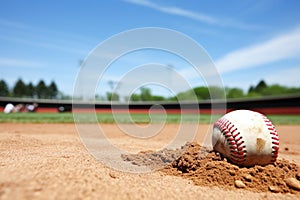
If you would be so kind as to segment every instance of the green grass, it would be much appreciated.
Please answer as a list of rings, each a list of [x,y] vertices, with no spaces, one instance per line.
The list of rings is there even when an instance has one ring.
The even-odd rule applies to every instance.
[[[72,113],[10,113],[8,114],[0,113],[0,123],[8,122],[19,123],[72,123],[74,122]]]
[[[10,122],[15,123],[74,123],[73,113],[12,113],[8,114],[0,113],[0,123]],[[124,114],[119,114],[115,115],[106,113],[97,113],[97,118],[93,119],[94,115],[90,114],[81,114],[76,118],[76,122],[80,121],[86,123],[92,122],[107,123],[151,123],[151,117],[147,114],[130,114],[131,118]],[[160,122],[173,123],[201,123],[203,124],[213,122],[218,119],[221,115],[214,115],[211,121],[211,116],[206,114],[201,114],[199,119],[199,115],[193,114],[187,114],[183,115],[177,114],[169,114],[166,116],[158,114],[153,114],[152,117],[152,122],[156,123]],[[300,125],[300,115],[268,115],[269,119],[275,124]]]
[[[300,115],[267,115],[267,116],[273,123],[273,124],[277,125],[275,124],[286,125],[300,125]]]

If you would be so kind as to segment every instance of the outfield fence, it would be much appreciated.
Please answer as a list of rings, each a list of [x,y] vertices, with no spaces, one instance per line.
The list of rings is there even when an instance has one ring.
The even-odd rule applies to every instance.
[[[38,105],[36,112],[44,112],[48,113],[63,112],[71,112],[72,108],[76,107],[76,112],[87,112],[91,111],[91,108],[97,112],[109,113],[114,112],[123,113],[121,112],[140,113],[147,113],[151,108],[151,112],[184,113],[189,113],[193,114],[198,113],[208,114],[212,113],[212,108],[214,109],[213,113],[217,114],[223,112],[225,107],[227,112],[232,110],[243,109],[247,109],[257,111],[266,114],[285,114],[300,115],[300,95],[291,95],[289,96],[283,96],[259,98],[236,99],[218,100],[208,100],[196,102],[153,102],[132,102],[128,103],[116,102],[97,102],[64,100],[48,99],[38,99],[18,98],[0,97],[0,111],[2,112],[4,108],[8,103],[17,104],[28,104],[37,103]]]

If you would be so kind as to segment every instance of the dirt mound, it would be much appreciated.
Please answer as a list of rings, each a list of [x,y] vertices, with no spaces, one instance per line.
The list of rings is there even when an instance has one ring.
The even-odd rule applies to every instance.
[[[189,145],[185,145],[180,148],[181,149],[172,150],[168,149],[164,149],[159,151],[143,151],[138,153],[140,154],[121,155],[121,156],[124,161],[128,161],[135,165],[140,166],[147,166],[153,169],[154,170],[161,169],[165,167],[169,164],[170,164],[179,158],[182,154],[186,152]]]
[[[264,192],[269,191],[277,193],[287,193],[300,194],[300,167],[294,163],[292,163],[287,160],[277,160],[276,163],[264,166],[244,167],[240,167],[230,163],[219,154],[201,147],[198,143],[188,143],[179,149],[173,150],[166,149],[155,152],[151,151],[147,152],[142,152],[135,155],[122,155],[123,159],[132,163],[131,164],[149,166],[158,169],[158,167],[162,167],[161,171],[169,175],[174,175],[183,177],[192,180],[196,185],[209,186],[218,186],[229,189],[242,188],[256,192]]]

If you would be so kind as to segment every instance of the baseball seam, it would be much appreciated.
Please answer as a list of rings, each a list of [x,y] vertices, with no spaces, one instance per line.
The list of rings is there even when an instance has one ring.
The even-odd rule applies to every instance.
[[[247,153],[246,146],[243,140],[242,141],[243,138],[237,128],[236,129],[233,123],[232,123],[228,120],[224,118],[222,118],[215,122],[214,127],[218,128],[226,139],[227,142],[230,148],[230,158],[233,162],[241,164],[242,163],[246,161]]]
[[[279,148],[279,136],[276,130],[274,125],[272,123],[266,116],[262,115],[262,117],[267,127],[268,127],[269,133],[271,135],[272,143],[272,158],[271,162],[275,162],[278,156]]]

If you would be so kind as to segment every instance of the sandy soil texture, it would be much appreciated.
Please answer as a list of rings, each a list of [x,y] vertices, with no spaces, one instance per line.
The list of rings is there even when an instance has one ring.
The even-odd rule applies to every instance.
[[[300,199],[299,193],[278,193],[253,191],[244,189],[230,188],[221,185],[199,184],[192,179],[160,171],[141,174],[126,173],[109,168],[89,154],[81,141],[74,124],[0,124],[0,199],[242,199]],[[158,151],[171,140],[179,125],[171,124],[165,125],[151,140],[139,139],[123,134],[118,125],[104,124],[101,126],[108,138],[116,147],[125,149],[133,153],[137,153],[141,150]],[[280,139],[280,159],[286,159],[291,163],[300,164],[300,126],[276,126]],[[200,125],[195,139],[200,145],[205,138],[208,125]]]

